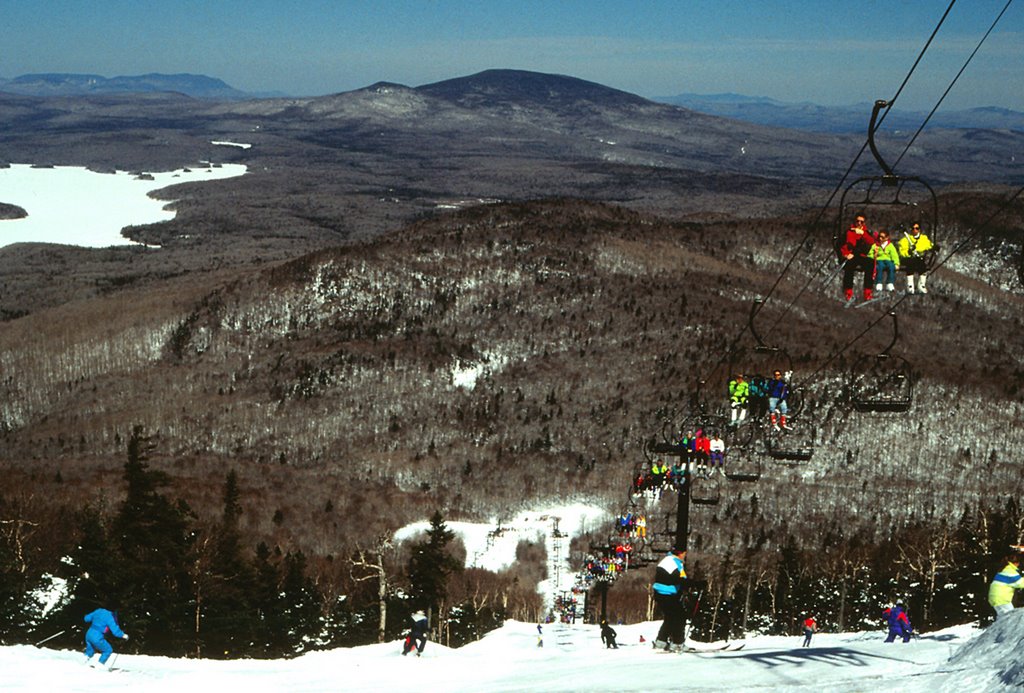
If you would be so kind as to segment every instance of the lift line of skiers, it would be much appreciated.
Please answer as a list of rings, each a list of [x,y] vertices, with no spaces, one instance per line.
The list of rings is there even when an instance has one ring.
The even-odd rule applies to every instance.
[[[854,302],[854,278],[860,272],[863,276],[863,301],[880,298],[883,291],[895,292],[896,271],[903,269],[907,274],[907,294],[928,294],[927,279],[928,256],[938,249],[923,231],[920,222],[912,223],[911,228],[897,241],[885,230],[872,231],[868,228],[864,214],[857,214],[853,223],[846,232],[845,239],[839,250],[843,261],[842,289],[848,306]]]

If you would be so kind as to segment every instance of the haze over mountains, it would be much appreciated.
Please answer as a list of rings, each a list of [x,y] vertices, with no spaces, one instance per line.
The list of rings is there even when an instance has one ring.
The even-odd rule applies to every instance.
[[[854,104],[843,106],[823,106],[809,102],[795,103],[782,102],[766,97],[753,97],[737,94],[725,93],[721,94],[682,94],[654,99],[705,113],[764,125],[822,132],[843,132],[866,133],[872,108],[872,103]],[[967,128],[971,129],[1024,130],[1024,113],[1017,111],[980,104],[974,108],[954,111],[938,110],[928,121],[930,128]],[[930,114],[926,112],[906,111],[895,108],[887,115],[880,128],[883,132],[904,131],[915,132]]]

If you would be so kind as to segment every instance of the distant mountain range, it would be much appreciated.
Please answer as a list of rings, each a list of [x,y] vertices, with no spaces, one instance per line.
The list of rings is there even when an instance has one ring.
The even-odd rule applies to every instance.
[[[765,125],[829,133],[866,132],[873,104],[867,103],[838,106],[823,106],[807,102],[797,103],[780,102],[766,97],[753,97],[730,93],[705,95],[701,94],[685,93],[676,96],[658,97],[654,100],[714,115]],[[979,107],[954,111],[937,111],[928,122],[929,128],[1016,130],[1024,132],[1024,112],[994,107]],[[894,107],[882,123],[881,129],[888,132],[915,130],[924,122],[928,112],[902,111]]]
[[[75,96],[95,94],[109,94],[175,92],[202,99],[228,100],[250,99],[268,95],[252,94],[235,89],[219,79],[196,74],[162,74],[156,73],[134,76],[120,76],[109,78],[94,74],[40,73],[23,75],[7,80],[0,78],[0,91],[31,96]]]
[[[619,106],[634,106],[654,102],[679,106],[706,114],[734,119],[756,124],[825,133],[863,133],[867,128],[872,105],[867,103],[842,106],[822,106],[808,102],[796,103],[781,102],[767,97],[753,97],[734,93],[704,94],[687,93],[649,99],[574,78],[513,70],[489,70],[475,75],[417,87],[417,91],[456,101],[463,107],[496,106],[527,101],[544,101],[548,106],[559,101],[564,108],[574,99],[595,100],[609,106],[609,94]],[[280,92],[247,92],[239,90],[216,78],[193,74],[150,74],[109,78],[93,74],[57,73],[24,74],[11,79],[0,78],[0,92],[39,97],[143,93],[179,93],[196,99],[234,101],[284,97]],[[929,122],[929,128],[981,129],[1024,131],[1024,112],[987,106],[955,111],[938,111]],[[893,109],[882,124],[882,130],[890,133],[918,129],[928,113]],[[574,84],[575,88],[564,93],[551,92],[551,77],[560,77]],[[450,90],[465,92],[462,99],[451,99]],[[590,85],[590,89],[579,90],[578,84]],[[371,87],[386,86],[390,83],[382,82]]]

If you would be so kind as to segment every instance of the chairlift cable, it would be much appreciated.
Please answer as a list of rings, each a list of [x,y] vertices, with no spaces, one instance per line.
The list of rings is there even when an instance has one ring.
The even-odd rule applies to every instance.
[[[908,152],[916,140],[964,72],[1010,6],[1014,0],[1007,0],[1002,10],[997,16],[989,28],[980,40],[978,44],[969,56],[924,120],[918,129],[906,145],[903,151],[896,160],[893,166],[894,169]]]
[[[765,296],[760,307],[753,313],[755,318],[784,278],[798,254],[810,237],[823,216],[872,140],[868,138],[839,181],[813,221],[808,226],[807,232]],[[952,0],[919,53],[893,97],[889,100],[885,109],[880,115],[874,126],[875,130],[878,129],[911,78],[955,4],[957,0]],[[810,278],[786,307],[772,326],[772,332],[788,314],[813,281],[815,274]],[[827,259],[819,266],[819,270],[827,263]],[[739,336],[747,329],[743,327]]]
[[[947,262],[954,255],[961,251],[972,241],[996,218],[1009,208],[1012,203],[1024,192],[1024,185],[1011,196],[981,224],[963,239],[943,258],[936,263],[928,274],[932,273]],[[833,354],[805,379],[812,382],[824,368],[842,354],[903,303],[909,296],[904,294],[886,312],[873,321],[860,333]]]

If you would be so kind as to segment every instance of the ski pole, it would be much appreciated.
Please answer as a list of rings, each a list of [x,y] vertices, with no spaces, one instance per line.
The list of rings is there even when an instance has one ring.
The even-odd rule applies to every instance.
[[[67,631],[62,630],[50,636],[34,644],[37,648],[42,644],[51,640],[61,635]]]

